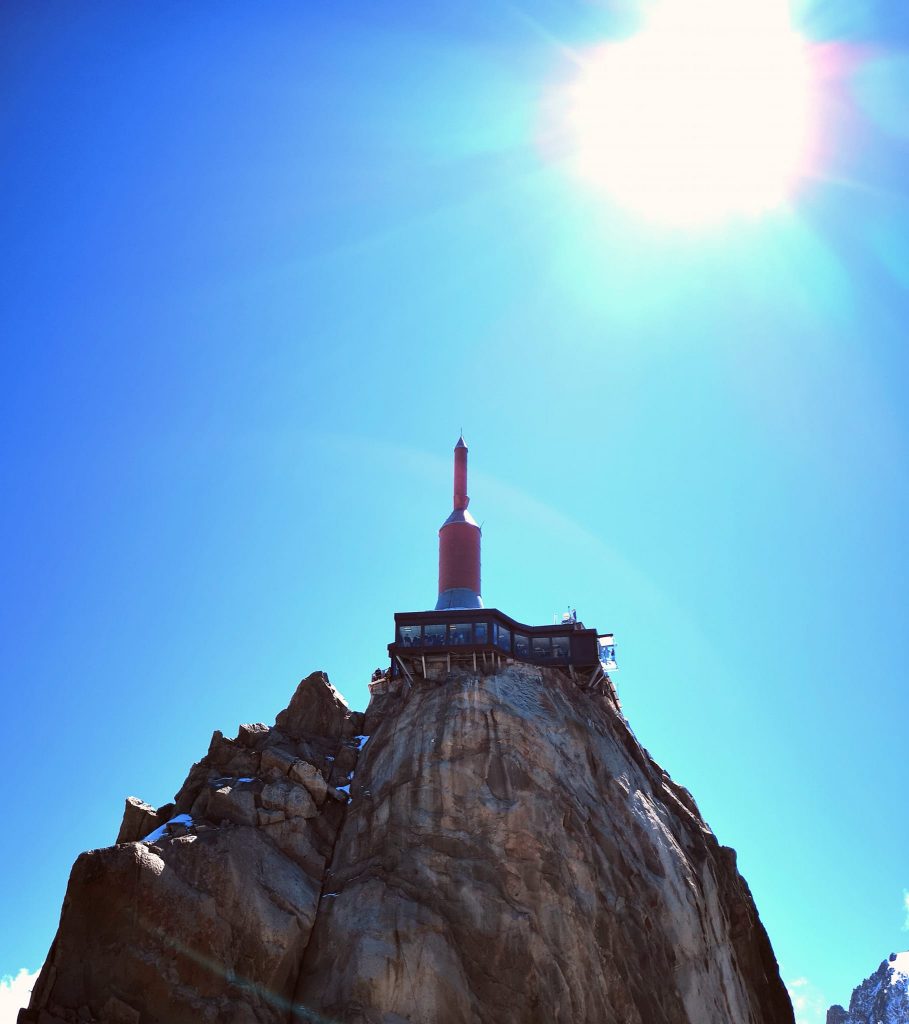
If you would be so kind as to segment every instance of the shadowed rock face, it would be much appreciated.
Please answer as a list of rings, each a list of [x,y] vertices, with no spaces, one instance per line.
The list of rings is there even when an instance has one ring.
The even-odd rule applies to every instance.
[[[638,745],[612,699],[580,690],[561,671],[512,666],[494,675],[454,673],[444,680],[374,697],[365,718],[344,708],[321,673],[306,679],[274,728],[247,726],[233,742],[216,733],[208,756],[191,770],[170,816],[186,815],[153,839],[83,854],[73,870],[57,938],[22,1022],[101,1021],[176,1024],[186,1021],[304,1021],[535,1024],[541,1021],[640,1024],[792,1024],[792,1010],[746,884],[736,871],[734,851],[719,846],[686,790],[674,784]],[[135,803],[127,807],[123,830],[158,822],[162,812]],[[349,802],[338,789],[353,771]]]

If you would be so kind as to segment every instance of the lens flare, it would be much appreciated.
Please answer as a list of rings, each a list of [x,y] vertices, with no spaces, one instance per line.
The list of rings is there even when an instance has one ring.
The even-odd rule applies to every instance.
[[[652,220],[677,225],[693,225],[757,215],[785,202],[810,168],[816,117],[815,84],[809,45],[793,28],[786,4],[777,0],[667,0],[655,7],[639,33],[623,41],[603,45],[583,55],[580,73],[565,89],[558,102],[568,135],[569,159],[575,172],[592,186],[609,194],[616,202]]]

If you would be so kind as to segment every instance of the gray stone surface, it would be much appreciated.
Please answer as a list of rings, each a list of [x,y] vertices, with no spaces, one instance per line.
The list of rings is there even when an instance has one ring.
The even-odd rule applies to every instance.
[[[717,844],[692,798],[648,757],[607,694],[582,692],[561,672],[512,666],[492,676],[461,674],[377,693],[366,716],[348,710],[321,672],[304,679],[274,727],[243,726],[236,741],[215,732],[207,756],[194,765],[168,813],[191,814],[191,821],[167,830],[154,844],[130,843],[83,854],[74,865],[58,932],[21,1024],[123,1021],[132,1024],[347,1022],[351,1024],[611,1024],[793,1024],[792,1012],[773,954],[732,851]],[[350,797],[327,783],[344,781],[351,770]],[[361,751],[353,738],[372,729]],[[150,813],[139,801],[131,815]]]
[[[327,794],[327,784],[320,771],[312,765],[302,760],[297,760],[289,772],[290,777],[304,785],[318,806],[323,804]]]
[[[637,742],[612,702],[580,692],[561,672],[513,667],[494,676],[454,675],[439,685],[419,684],[385,714],[361,753],[343,826],[332,858],[331,899],[320,909],[295,997],[300,1005],[329,1019],[354,1022],[433,1021],[447,1024],[622,1021],[628,1024],[792,1024],[792,1011],[771,949],[731,850],[719,846],[687,792],[674,784]]]
[[[136,841],[153,831],[160,823],[156,809],[150,805],[136,797],[130,797],[126,798],[123,818],[116,841],[118,844]]]

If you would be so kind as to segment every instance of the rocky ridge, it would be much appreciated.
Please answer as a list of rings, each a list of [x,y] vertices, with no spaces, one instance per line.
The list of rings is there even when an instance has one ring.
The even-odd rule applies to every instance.
[[[82,853],[72,869],[59,930],[21,1022],[109,1022],[128,1024],[149,1021],[286,1021],[291,995],[317,911],[326,867],[344,814],[349,778],[357,759],[364,715],[349,710],[322,672],[304,678],[272,729],[262,724],[242,725],[235,740],[214,732],[207,755],[194,765],[173,802],[156,809],[135,798],[128,798],[116,846]]]
[[[732,851],[718,844],[688,791],[674,783],[638,743],[609,691],[583,691],[561,670],[512,665],[489,674],[455,671],[437,680],[379,681],[366,714],[350,711],[321,672],[305,678],[274,726],[242,725],[235,740],[215,732],[208,753],[192,769],[172,804],[156,809],[131,797],[115,846],[82,854],[74,865],[54,943],[20,1024],[168,1024],[300,1021],[534,1024],[539,1021],[590,1024],[793,1024],[792,1012],[772,951]]]
[[[827,1011],[826,1024],[907,1024],[909,1020],[909,952],[890,954],[889,958],[880,964],[877,970],[853,990],[848,1011],[838,1004],[833,1006]]]

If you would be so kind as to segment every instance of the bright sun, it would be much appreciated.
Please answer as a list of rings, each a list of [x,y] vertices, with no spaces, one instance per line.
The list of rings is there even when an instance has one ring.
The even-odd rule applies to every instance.
[[[785,201],[798,179],[808,171],[814,116],[812,70],[807,44],[793,29],[784,0],[662,0],[636,36],[593,50],[583,61],[582,71],[565,94],[572,158],[577,172],[586,180],[649,219],[677,225],[694,225],[759,214]]]

